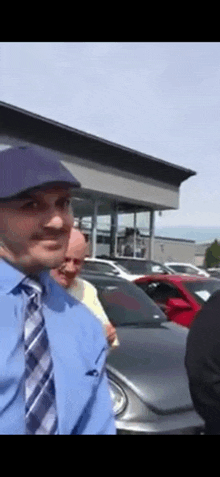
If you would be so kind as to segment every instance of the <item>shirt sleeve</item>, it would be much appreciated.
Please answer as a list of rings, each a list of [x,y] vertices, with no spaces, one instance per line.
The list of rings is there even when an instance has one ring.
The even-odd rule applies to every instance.
[[[103,326],[104,330],[105,330],[106,325],[110,324],[110,322],[107,315],[106,314],[98,297],[98,294],[96,288],[90,283],[84,280],[83,282],[84,286],[84,291],[83,302],[90,310],[101,322]],[[117,336],[111,345],[112,348],[115,348],[119,346],[119,341]]]
[[[98,298],[98,296],[96,288],[91,284],[85,281],[84,282],[84,303],[94,314],[103,324],[108,324],[110,323],[108,318]]]

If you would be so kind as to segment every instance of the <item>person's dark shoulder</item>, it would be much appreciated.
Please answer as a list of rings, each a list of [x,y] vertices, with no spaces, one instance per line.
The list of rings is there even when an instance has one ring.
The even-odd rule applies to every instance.
[[[220,290],[218,290],[214,292],[210,297],[205,304],[203,308],[206,307],[211,304],[218,302],[220,302]]]
[[[216,373],[219,374],[220,364],[220,352],[219,354],[220,346],[220,291],[217,291],[210,297],[196,317],[189,331],[186,345],[185,364],[190,381],[195,387],[195,383],[202,382],[208,383]]]
[[[220,340],[220,291],[216,291],[203,306],[195,318],[190,328],[187,341],[189,346],[195,346],[198,344],[202,353],[202,347],[206,348],[213,345],[214,342]]]
[[[203,323],[213,322],[213,321],[217,319],[215,318],[220,316],[220,290],[217,290],[217,291],[213,293],[206,303],[203,305],[201,309],[193,323],[193,327],[194,326],[198,323],[205,322]],[[207,318],[209,321],[207,322]],[[219,323],[220,325],[220,321],[219,319]]]

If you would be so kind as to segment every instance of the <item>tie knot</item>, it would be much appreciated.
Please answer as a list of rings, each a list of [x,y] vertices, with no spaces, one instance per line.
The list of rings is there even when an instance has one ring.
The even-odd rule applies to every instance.
[[[25,289],[24,290],[29,296],[36,295],[36,294],[40,296],[42,293],[42,287],[39,283],[32,279],[28,277],[21,283],[21,288]]]
[[[41,305],[42,288],[40,284],[33,280],[28,277],[21,284],[21,289],[25,292],[29,299],[30,306],[35,308],[36,309],[40,307]]]

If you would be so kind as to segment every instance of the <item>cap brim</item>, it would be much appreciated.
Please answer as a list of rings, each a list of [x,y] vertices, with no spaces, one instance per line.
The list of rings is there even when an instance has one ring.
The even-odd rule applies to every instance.
[[[8,200],[26,191],[29,191],[35,189],[42,189],[57,184],[71,188],[78,188],[82,185],[63,164],[60,160],[57,159],[55,154],[43,151],[43,152],[33,147],[19,147],[17,148],[9,149],[0,153],[0,167],[1,171],[0,180],[0,200]]]

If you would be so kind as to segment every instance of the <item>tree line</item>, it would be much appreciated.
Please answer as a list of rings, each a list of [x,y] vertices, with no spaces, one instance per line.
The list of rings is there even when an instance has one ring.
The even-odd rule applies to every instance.
[[[216,238],[213,243],[206,249],[204,263],[205,268],[212,268],[220,266],[220,244]]]

